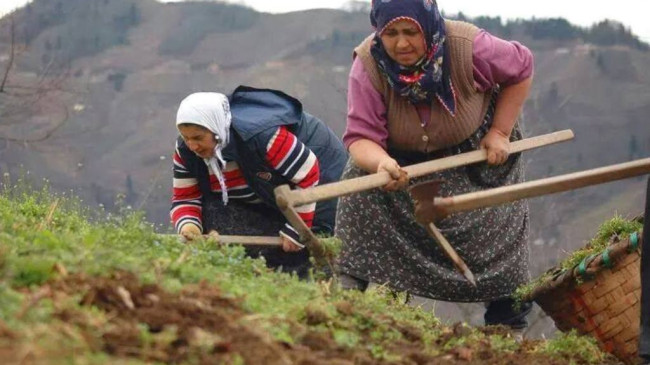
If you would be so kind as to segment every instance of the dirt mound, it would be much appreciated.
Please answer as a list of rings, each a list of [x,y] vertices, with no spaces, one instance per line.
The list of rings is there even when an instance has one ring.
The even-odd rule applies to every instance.
[[[223,296],[216,287],[205,284],[190,286],[177,293],[166,292],[156,285],[140,285],[136,277],[128,273],[119,273],[107,278],[91,278],[80,276],[73,276],[53,284],[53,289],[68,294],[74,294],[80,291],[85,292],[82,301],[83,306],[94,306],[104,311],[111,317],[109,329],[103,335],[103,350],[112,355],[123,357],[135,357],[146,361],[181,362],[190,358],[201,363],[221,363],[234,361],[236,355],[242,358],[246,363],[283,364],[291,363],[286,348],[270,339],[267,335],[244,323],[245,313],[240,309],[237,301]],[[84,324],[85,318],[75,318],[75,313],[63,312],[58,315],[60,319]],[[168,336],[159,336],[148,342],[144,330],[153,335],[168,331]]]
[[[186,286],[178,292],[169,292],[156,285],[142,285],[136,276],[127,272],[118,272],[108,277],[95,277],[79,274],[67,275],[31,291],[21,315],[27,313],[30,307],[43,298],[51,299],[55,308],[53,316],[68,325],[80,329],[89,348],[96,352],[103,352],[113,357],[135,359],[147,362],[217,364],[243,363],[248,364],[530,364],[566,364],[561,360],[530,352],[537,342],[526,342],[517,350],[506,352],[496,348],[487,339],[467,346],[457,339],[470,335],[466,326],[457,325],[444,329],[435,344],[441,350],[436,353],[426,350],[420,330],[396,322],[381,313],[377,317],[388,321],[404,335],[404,339],[393,342],[390,353],[402,354],[400,359],[382,358],[363,345],[352,348],[339,345],[327,328],[328,316],[315,308],[306,310],[304,323],[289,323],[276,319],[278,325],[289,325],[297,344],[275,340],[259,324],[259,316],[245,311],[240,300],[227,297],[215,285],[204,283]],[[33,352],[25,363],[39,363],[52,361],[51,354]],[[0,343],[10,343],[16,335],[0,322]],[[21,359],[18,348],[12,353],[11,346],[0,346],[0,353],[4,359]],[[338,313],[353,316],[356,310],[351,302],[341,302],[336,305]],[[92,320],[84,310],[92,307],[102,313],[103,323]],[[507,330],[499,328],[483,328],[486,335],[507,335]],[[78,301],[78,306],[63,305],[72,298]],[[362,335],[369,339],[372,333],[370,328]],[[459,341],[457,346],[447,346],[451,341]]]

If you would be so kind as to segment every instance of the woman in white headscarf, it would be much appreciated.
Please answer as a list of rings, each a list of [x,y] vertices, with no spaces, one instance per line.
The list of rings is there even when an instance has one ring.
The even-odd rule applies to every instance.
[[[308,268],[308,254],[301,243],[297,232],[285,219],[275,204],[272,190],[281,184],[289,184],[294,188],[304,188],[338,180],[348,157],[341,142],[322,121],[304,112],[299,101],[279,91],[240,86],[228,97],[219,93],[204,92],[191,94],[182,101],[177,112],[176,125],[180,134],[174,155],[174,174],[171,219],[178,233],[188,239],[207,231],[215,230],[222,234],[262,235],[279,234],[283,242],[282,249],[248,250],[252,256],[263,255],[269,266],[305,275]],[[336,203],[334,199],[298,207],[298,214],[315,233],[333,233]]]

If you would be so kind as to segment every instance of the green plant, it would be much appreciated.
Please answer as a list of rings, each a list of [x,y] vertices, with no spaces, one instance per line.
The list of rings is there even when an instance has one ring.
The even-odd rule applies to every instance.
[[[604,353],[600,351],[594,339],[587,336],[579,336],[575,330],[568,333],[559,333],[554,339],[540,344],[535,351],[568,361],[575,364],[579,363],[596,364],[602,364],[606,357]]]
[[[594,254],[600,253],[607,248],[613,236],[622,239],[626,239],[632,233],[637,232],[643,228],[640,222],[626,219],[616,214],[612,219],[603,223],[599,228],[596,235],[588,244],[585,248],[576,251],[570,256],[562,262],[561,267],[564,269],[572,269],[584,259]]]
[[[641,231],[643,225],[639,221],[626,219],[616,214],[613,218],[603,223],[599,228],[596,234],[585,247],[575,251],[555,268],[551,269],[534,280],[518,288],[513,295],[516,302],[520,303],[523,298],[527,298],[535,289],[547,281],[555,274],[561,273],[568,270],[572,270],[584,260],[592,255],[601,253],[610,245],[612,238],[616,237],[621,240],[628,238],[632,233]],[[581,280],[581,278],[576,278],[576,280]]]
[[[116,323],[116,313],[87,304],[88,289],[82,285],[65,294],[57,293],[56,284],[65,277],[105,279],[126,272],[138,282],[128,284],[144,286],[151,284],[182,300],[193,301],[192,294],[208,288],[219,292],[222,300],[233,304],[235,310],[245,314],[236,322],[244,326],[253,326],[271,339],[288,347],[300,346],[306,333],[314,333],[335,346],[337,352],[359,353],[378,362],[404,362],[403,344],[430,356],[442,355],[461,346],[477,346],[489,342],[494,352],[511,354],[517,346],[507,339],[487,335],[466,327],[457,333],[442,325],[432,313],[406,305],[406,293],[397,293],[384,286],[375,286],[365,292],[342,290],[333,279],[303,281],[292,275],[275,272],[266,268],[264,261],[247,257],[243,247],[218,245],[210,240],[198,240],[188,244],[181,243],[174,236],[158,235],[140,213],[125,209],[116,214],[95,216],[84,208],[73,198],[49,193],[46,189],[31,192],[24,190],[2,189],[0,196],[0,344],[5,326],[12,334],[12,346],[17,349],[28,348],[51,357],[53,362],[76,361],[80,363],[115,363],[112,353],[102,352],[104,342],[129,315],[124,316]],[[138,364],[166,354],[165,350],[177,346],[184,330],[175,324],[153,326],[137,321],[124,328],[134,329],[128,351],[130,357],[120,362]],[[243,364],[246,354],[230,351],[228,342],[222,342],[220,333],[208,333],[199,328],[195,332],[200,334],[182,362],[196,362],[219,351],[225,351],[221,361]],[[323,238],[335,253],[340,244],[336,238]],[[218,301],[200,304],[211,311],[221,305]],[[574,355],[579,359],[592,353]]]

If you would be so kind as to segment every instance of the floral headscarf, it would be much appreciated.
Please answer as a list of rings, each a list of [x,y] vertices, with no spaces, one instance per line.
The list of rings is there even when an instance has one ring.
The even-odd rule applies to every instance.
[[[382,73],[386,76],[391,87],[414,104],[423,103],[431,103],[435,96],[450,113],[454,116],[456,107],[454,91],[451,83],[449,55],[445,51],[444,43],[446,36],[444,20],[440,14],[435,0],[373,0],[370,16],[371,24],[376,29],[374,41],[371,48],[371,53]],[[416,23],[424,36],[426,44],[426,53],[417,63],[411,66],[402,66],[390,57],[383,46],[380,36],[389,25],[397,20],[408,20]]]
[[[231,115],[229,102],[226,96],[220,93],[206,92],[192,93],[182,101],[177,112],[176,126],[187,123],[201,126],[215,134],[215,138],[219,141],[216,145],[214,151],[214,155],[210,158],[204,160],[206,165],[210,166],[220,184],[222,195],[222,199],[225,206],[228,202],[228,198],[227,189],[224,176],[222,169],[226,163],[222,154],[222,149],[228,145],[230,136]]]

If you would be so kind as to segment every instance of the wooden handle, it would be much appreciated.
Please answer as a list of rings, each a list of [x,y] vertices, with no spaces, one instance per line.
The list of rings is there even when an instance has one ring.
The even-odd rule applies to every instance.
[[[238,244],[245,245],[268,246],[281,246],[282,244],[281,238],[278,236],[255,236],[233,235],[217,235],[205,234],[201,237],[206,238],[213,237],[223,244]],[[175,234],[168,235],[166,234],[162,236],[170,236],[183,237]]]
[[[571,190],[579,188],[650,173],[650,158],[646,158],[629,162],[548,178],[476,192],[450,197],[434,198],[434,206],[446,213],[451,213],[470,210],[497,205],[522,199]]]
[[[279,236],[252,236],[230,235],[219,235],[218,240],[220,243],[227,244],[257,245],[264,246],[282,246],[282,241]]]
[[[429,223],[428,226],[429,232],[438,242],[441,247],[449,257],[453,261],[456,266],[460,266],[463,261],[457,253],[435,225],[433,223]]]
[[[434,224],[435,223],[429,223],[427,226],[429,232],[435,239],[440,246],[457,269],[472,285],[476,287],[476,283],[475,278],[473,274],[462,259],[444,236]]]
[[[385,185],[392,180],[387,172],[380,172],[356,178],[326,184],[307,189],[285,191],[282,197],[282,205],[298,206],[377,188]],[[437,159],[404,167],[410,179],[439,171],[487,160],[486,150],[482,149],[444,158]],[[572,130],[565,130],[521,140],[510,144],[510,153],[516,153],[556,143],[572,139],[574,135]]]

